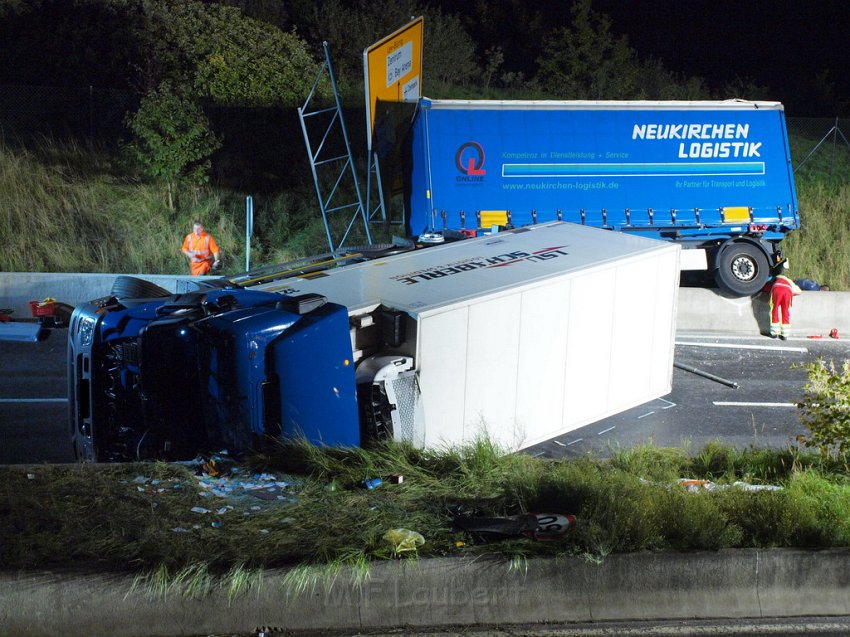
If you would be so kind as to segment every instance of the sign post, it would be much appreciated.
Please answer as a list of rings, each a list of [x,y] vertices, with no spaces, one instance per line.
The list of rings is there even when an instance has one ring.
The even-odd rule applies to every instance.
[[[378,100],[390,102],[415,101],[421,96],[422,58],[423,44],[423,18],[419,17],[364,50],[364,66],[368,148],[371,152],[375,128],[376,108]]]
[[[423,18],[419,17],[364,50],[364,75],[368,161],[366,201],[367,216],[370,221],[380,219],[388,228],[390,221],[385,205],[377,150],[373,145],[377,133],[381,133],[381,117],[386,130],[388,119],[386,113],[378,114],[379,102],[415,102],[421,97],[421,87],[423,48]],[[372,178],[374,173],[379,202],[373,211],[371,204]]]
[[[245,248],[245,270],[246,272],[250,270],[250,256],[251,248],[250,241],[253,231],[253,200],[252,196],[246,196],[246,224],[245,235],[246,239]]]

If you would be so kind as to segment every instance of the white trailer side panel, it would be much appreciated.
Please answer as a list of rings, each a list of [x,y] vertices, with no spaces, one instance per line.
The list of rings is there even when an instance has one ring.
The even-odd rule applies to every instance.
[[[417,440],[429,447],[469,442],[482,434],[508,448],[520,450],[669,393],[671,387],[675,305],[678,263],[676,250],[647,254],[579,272],[526,289],[457,307],[421,318],[419,334],[421,403],[424,417],[416,422]]]
[[[568,351],[570,329],[572,324],[569,311],[573,283],[567,279],[547,286],[530,290],[524,293],[521,320],[520,349],[517,394],[517,412],[516,425],[521,443],[527,444],[530,436],[538,437],[547,435],[547,431],[559,429],[565,415],[564,398],[566,384],[567,362],[564,353]],[[562,320],[552,321],[552,315],[561,316]]]
[[[567,223],[551,223],[488,237],[462,241],[328,271],[311,279],[289,279],[257,287],[292,294],[315,292],[345,306],[353,318],[381,307],[405,312],[412,326],[400,351],[414,358],[419,389],[409,434],[396,434],[418,446],[431,447],[469,442],[485,431],[497,444],[514,449],[524,448],[669,393],[671,388],[679,245]]]

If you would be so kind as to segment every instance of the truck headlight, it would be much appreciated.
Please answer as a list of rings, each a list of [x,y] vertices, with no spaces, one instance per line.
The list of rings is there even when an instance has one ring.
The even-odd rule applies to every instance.
[[[86,347],[90,347],[93,340],[94,329],[96,321],[93,317],[83,317],[80,321],[78,329],[78,335],[81,346]]]

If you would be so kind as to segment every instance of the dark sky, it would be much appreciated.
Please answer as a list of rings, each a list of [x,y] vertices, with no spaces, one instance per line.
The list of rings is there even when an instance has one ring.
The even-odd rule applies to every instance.
[[[686,76],[704,77],[715,91],[737,77],[771,89],[767,94],[735,96],[781,100],[799,115],[834,115],[841,105],[844,114],[850,112],[850,0],[592,0],[592,8],[611,17],[613,32],[628,37],[629,44],[644,59],[651,57],[662,60],[665,67]],[[467,26],[474,37],[484,42],[482,49],[498,43],[521,71],[539,52],[539,45],[514,38],[515,23],[532,12],[541,12],[543,28],[567,25],[571,20],[571,0],[537,0],[533,3],[520,0],[472,0],[464,3],[446,0],[441,3],[445,11],[469,14],[473,6],[486,8],[486,14],[501,24],[501,34],[485,31],[481,21],[468,21]],[[826,69],[835,89],[826,97],[818,87],[817,77]]]
[[[800,102],[817,91],[816,77],[826,69],[835,85],[835,96],[846,103],[850,97],[850,0],[594,0],[593,7],[611,16],[614,30],[627,34],[631,45],[643,56],[650,55],[662,59],[666,67],[690,75],[702,76],[714,84],[722,84],[736,76],[753,79],[759,84],[771,86],[777,98],[787,102]]]

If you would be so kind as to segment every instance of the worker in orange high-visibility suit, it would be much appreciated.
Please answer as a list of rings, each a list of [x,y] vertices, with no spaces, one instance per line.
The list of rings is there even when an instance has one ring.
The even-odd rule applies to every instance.
[[[191,274],[197,276],[209,273],[211,269],[217,269],[220,265],[220,252],[214,237],[204,230],[204,226],[200,222],[195,222],[191,233],[187,234],[183,241],[182,252],[189,258]]]
[[[785,275],[777,275],[770,286],[770,337],[786,340],[790,333],[790,312],[793,296],[803,293],[796,283]],[[786,261],[782,267],[788,267]]]

